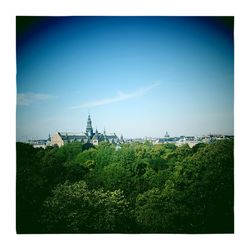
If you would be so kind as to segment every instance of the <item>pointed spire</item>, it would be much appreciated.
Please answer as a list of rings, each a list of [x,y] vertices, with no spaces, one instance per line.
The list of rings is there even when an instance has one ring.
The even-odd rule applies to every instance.
[[[103,138],[104,136],[104,141],[107,142],[108,140],[106,135],[106,131],[104,126]]]
[[[91,121],[90,115],[89,113],[88,117],[86,130],[86,134],[87,134],[89,138],[92,138],[93,134],[92,122]]]

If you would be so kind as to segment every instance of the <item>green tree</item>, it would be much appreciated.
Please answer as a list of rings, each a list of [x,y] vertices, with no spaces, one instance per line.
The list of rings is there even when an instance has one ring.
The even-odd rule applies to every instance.
[[[82,143],[78,142],[72,142],[74,143],[70,143],[66,144],[58,149],[57,154],[64,158],[64,161],[70,161],[74,159],[75,159],[76,156],[82,152],[84,147]]]
[[[144,231],[155,232],[190,233],[233,233],[233,141],[219,141],[201,148],[197,152],[192,155],[187,156],[180,162],[178,162],[169,178],[165,183],[164,188],[153,188],[142,194],[138,194],[136,202],[135,214],[137,221],[142,227]]]
[[[78,143],[68,144],[60,148],[56,147],[48,147],[44,149],[37,149],[27,144],[17,142],[17,179],[16,192],[17,233],[101,233],[105,232],[110,233],[118,232],[135,233],[233,233],[234,178],[233,173],[234,169],[233,140],[223,140],[207,144],[198,144],[192,148],[187,145],[177,147],[172,144],[153,145],[152,143],[134,143],[121,145],[121,149],[116,151],[114,145],[107,143],[94,146]]]
[[[41,226],[39,222],[40,210],[43,200],[47,196],[47,191],[41,172],[41,164],[40,160],[37,156],[42,154],[43,149],[34,149],[31,145],[23,143],[16,143],[17,160],[16,183],[16,227],[17,233],[36,233],[41,232]]]
[[[52,192],[52,196],[47,199],[44,203],[44,211],[42,220],[48,231],[48,232],[59,233],[97,233],[118,232],[123,230],[125,221],[125,215],[128,204],[123,195],[122,191],[118,190],[105,192],[101,189],[95,190],[89,190],[84,180],[73,184],[66,182],[57,186]]]

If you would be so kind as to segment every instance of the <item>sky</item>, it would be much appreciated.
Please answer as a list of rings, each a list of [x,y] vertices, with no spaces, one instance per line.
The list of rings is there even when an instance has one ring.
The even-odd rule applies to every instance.
[[[97,128],[99,132],[116,133],[119,137],[122,133],[125,138],[152,137],[163,137],[167,130],[170,136],[191,135],[203,135],[211,133],[228,134],[234,134],[234,61],[233,18],[229,17],[96,17],[17,17],[16,22],[17,101],[16,116],[17,141],[46,138],[57,131],[66,132],[83,132],[86,128],[88,114],[91,115],[93,130]]]

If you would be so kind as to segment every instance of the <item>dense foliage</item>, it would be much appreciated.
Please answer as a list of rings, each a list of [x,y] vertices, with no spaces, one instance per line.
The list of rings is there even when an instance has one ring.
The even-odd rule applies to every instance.
[[[62,147],[33,148],[30,144],[17,143],[17,170],[16,197],[17,233],[24,233],[232,233],[234,229],[234,213],[233,209],[234,201],[234,178],[233,140],[222,140],[209,144],[199,144],[191,148],[187,145],[177,147],[172,144],[164,144],[153,145],[149,143],[123,144],[118,151],[113,145],[104,143],[96,147],[73,142]]]

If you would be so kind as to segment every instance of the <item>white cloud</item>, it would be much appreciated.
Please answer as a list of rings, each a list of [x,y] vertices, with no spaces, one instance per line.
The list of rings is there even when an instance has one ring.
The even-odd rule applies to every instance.
[[[28,106],[33,103],[39,101],[41,101],[49,99],[55,97],[53,96],[48,94],[38,93],[33,93],[29,92],[31,93],[17,93],[17,105],[20,106]]]
[[[140,88],[132,92],[128,93],[121,92],[121,91],[117,93],[117,95],[113,97],[105,99],[97,100],[91,102],[87,102],[77,106],[71,107],[75,109],[80,108],[87,108],[92,107],[101,106],[105,105],[122,101],[134,98],[141,96],[145,94],[152,89],[159,85],[159,83],[154,83],[154,84]]]

